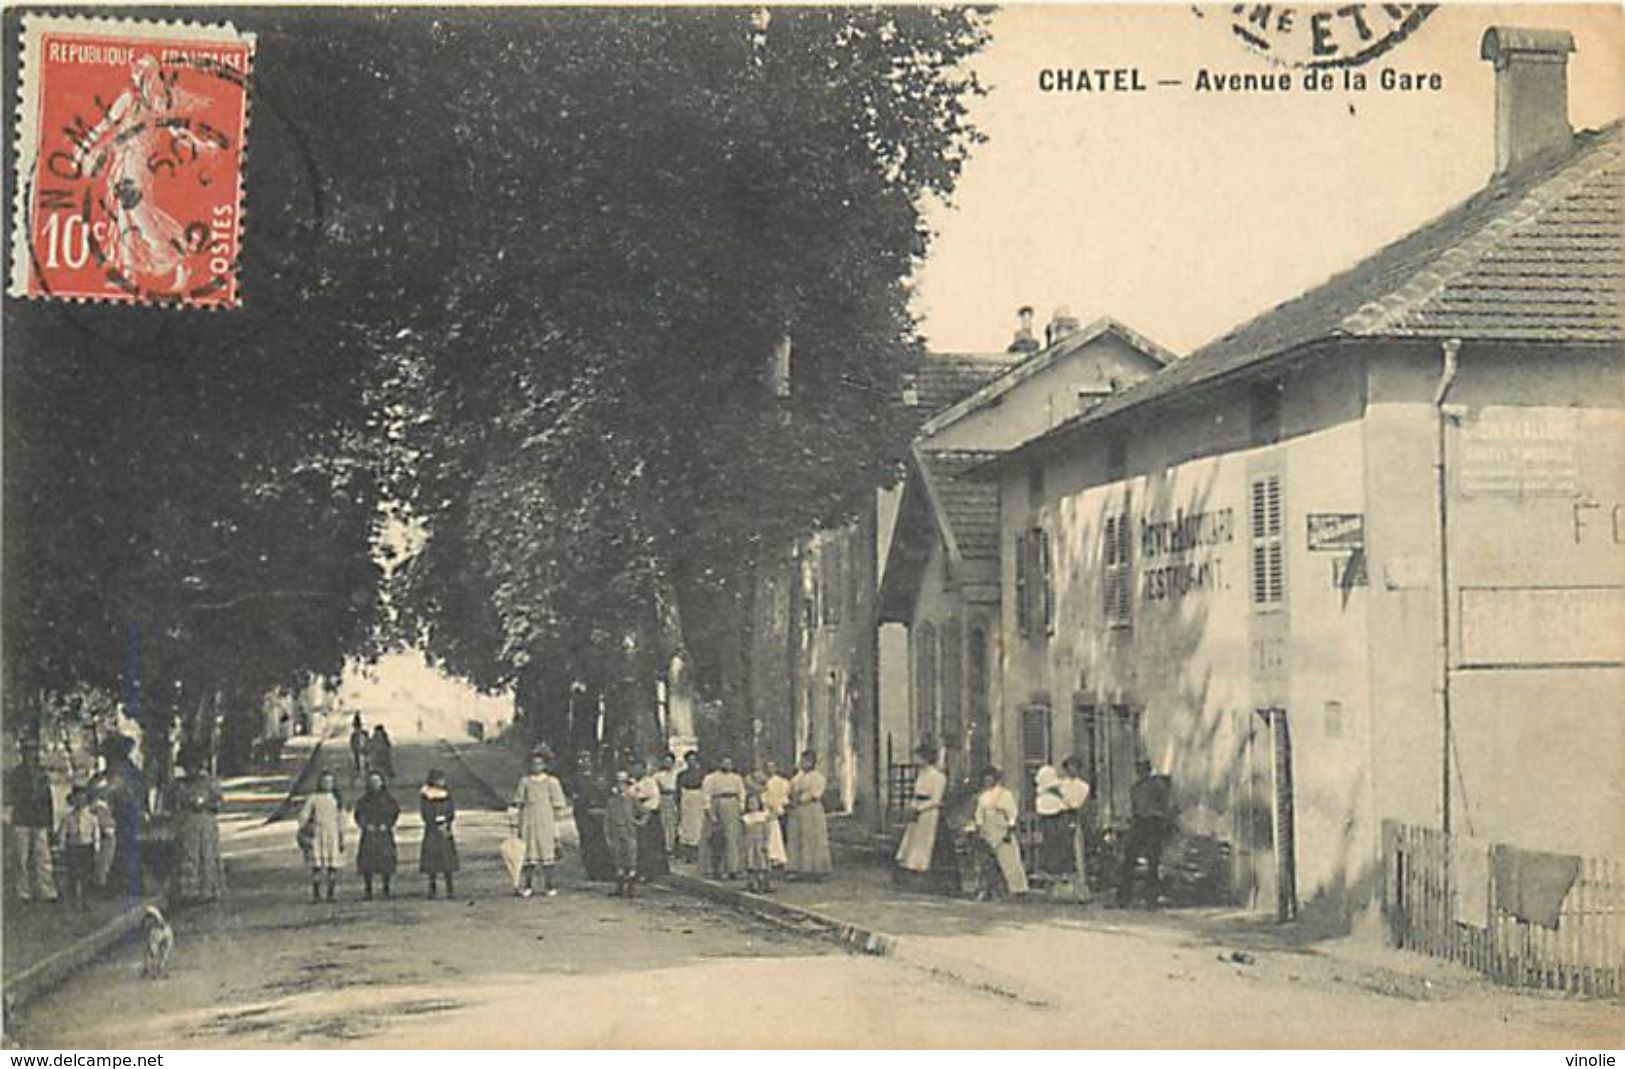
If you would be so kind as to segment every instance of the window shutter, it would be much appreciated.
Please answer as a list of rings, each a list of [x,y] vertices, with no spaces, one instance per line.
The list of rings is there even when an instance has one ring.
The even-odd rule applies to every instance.
[[[1023,638],[1031,634],[1029,588],[1030,587],[1028,533],[1023,531],[1016,538],[1016,587],[1015,592],[1018,632]]]
[[[1042,635],[1048,636],[1054,634],[1054,599],[1051,546],[1049,532],[1041,529],[1033,533],[1038,547],[1040,562],[1038,570],[1040,587]]]
[[[1260,608],[1276,606],[1284,602],[1285,590],[1284,502],[1279,475],[1268,475],[1251,481],[1250,512],[1252,527],[1251,564],[1251,592],[1254,606]]]
[[[963,729],[962,713],[964,686],[961,628],[958,621],[949,621],[944,624],[940,632],[942,743],[951,749],[961,745]]]

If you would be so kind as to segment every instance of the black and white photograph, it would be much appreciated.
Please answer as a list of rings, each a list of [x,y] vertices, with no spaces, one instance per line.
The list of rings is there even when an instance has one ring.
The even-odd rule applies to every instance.
[[[0,1044],[10,1052],[355,1052],[369,1066],[409,1051],[1079,1051],[1547,1051],[1540,1065],[1613,1066],[1625,1025],[1625,11],[1618,4],[681,5],[5,6],[4,298],[0,332],[0,749],[4,823]]]

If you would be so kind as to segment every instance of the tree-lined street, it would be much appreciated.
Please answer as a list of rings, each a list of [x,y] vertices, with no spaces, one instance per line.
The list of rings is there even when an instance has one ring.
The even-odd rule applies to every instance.
[[[968,903],[889,891],[878,872],[848,866],[830,886],[782,886],[777,897],[899,934],[909,947],[890,958],[850,954],[827,939],[659,886],[628,902],[583,879],[576,855],[567,857],[557,898],[515,899],[495,853],[507,824],[485,784],[509,785],[521,766],[518,755],[499,747],[408,734],[395,747],[400,776],[402,868],[393,900],[364,902],[352,868],[344,871],[337,903],[311,904],[289,821],[232,826],[225,849],[232,885],[223,902],[176,913],[180,941],[169,980],[143,981],[136,947],[126,947],[25,1009],[9,1025],[11,1043],[78,1048],[329,1046],[412,1048],[444,1046],[827,1046],[1080,1044],[1106,1046],[1550,1046],[1605,1040],[1614,1009],[1504,991],[1453,966],[1359,945],[1296,946],[1257,926],[1111,910]],[[415,867],[420,828],[411,791],[432,765],[444,768],[461,806],[457,835],[464,866],[455,900],[426,900]],[[352,796],[348,754],[335,738],[322,757]]]

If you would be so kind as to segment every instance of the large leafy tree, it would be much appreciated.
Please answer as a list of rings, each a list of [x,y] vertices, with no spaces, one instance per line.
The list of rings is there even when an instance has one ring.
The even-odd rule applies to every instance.
[[[976,135],[966,120],[966,97],[977,90],[962,64],[985,40],[978,15],[959,9],[838,9],[579,12],[442,22],[436,32],[442,55],[483,57],[443,100],[455,171],[437,176],[471,191],[457,239],[462,250],[415,365],[431,400],[412,427],[412,505],[430,532],[426,550],[404,571],[403,601],[440,655],[484,684],[514,683],[539,706],[560,709],[569,679],[588,678],[600,693],[640,687],[670,648],[669,604],[682,607],[683,636],[711,691],[733,697],[752,564],[790,537],[849,516],[872,487],[892,477],[910,426],[896,400],[917,348],[905,284],[927,240],[918,210],[923,197],[948,195]],[[769,386],[771,355],[790,339],[789,397]]]

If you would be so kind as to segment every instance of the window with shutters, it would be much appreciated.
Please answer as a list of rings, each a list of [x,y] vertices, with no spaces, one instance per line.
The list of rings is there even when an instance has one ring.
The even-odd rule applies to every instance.
[[[1017,540],[1017,557],[1016,600],[1018,631],[1024,638],[1042,638],[1054,633],[1053,558],[1048,532],[1040,528],[1034,528],[1022,533]]]
[[[1106,517],[1103,534],[1104,618],[1108,627],[1125,628],[1132,626],[1132,552],[1131,537],[1132,527],[1129,514],[1126,510]]]
[[[1015,563],[1016,567],[1015,588],[1015,602],[1018,634],[1025,638],[1031,636],[1032,628],[1030,594],[1032,579],[1030,572],[1029,532],[1021,531],[1015,541]]]
[[[1049,532],[1036,528],[1033,533],[1036,549],[1037,602],[1035,618],[1038,624],[1038,634],[1046,637],[1054,634],[1054,597],[1053,562]]]
[[[937,635],[935,628],[930,622],[919,624],[915,638],[915,664],[916,672],[915,689],[916,737],[928,736],[935,737],[937,729]]]
[[[1020,790],[1016,791],[1028,808],[1033,804],[1034,780],[1038,769],[1051,761],[1051,708],[1048,704],[1034,703],[1023,708],[1021,724],[1022,728],[1021,745],[1023,764]],[[1011,786],[1006,779],[1006,786]]]
[[[1278,610],[1283,603],[1285,591],[1284,506],[1280,477],[1275,474],[1252,479],[1250,489],[1251,544],[1251,600],[1256,611]]]
[[[964,679],[961,640],[961,628],[957,620],[944,623],[939,633],[939,662],[941,670],[941,743],[952,750],[962,745]]]

